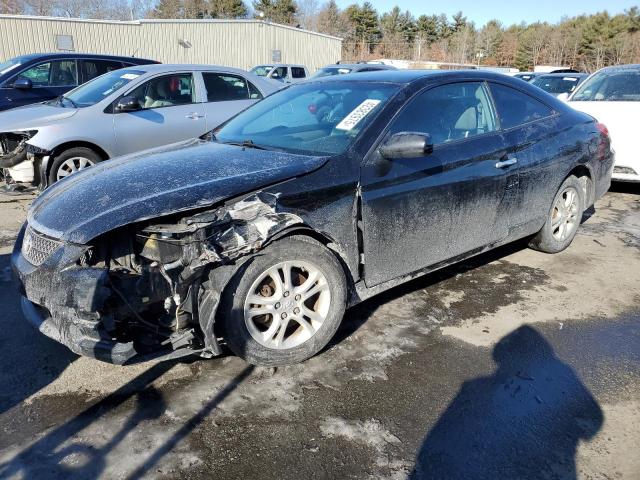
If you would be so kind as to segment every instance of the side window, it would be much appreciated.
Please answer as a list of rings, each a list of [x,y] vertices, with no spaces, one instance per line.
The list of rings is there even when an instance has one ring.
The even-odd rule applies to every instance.
[[[306,76],[305,71],[303,68],[297,67],[291,67],[292,78],[305,78]]]
[[[262,94],[261,93],[251,82],[247,82],[249,89],[250,100],[251,99],[255,99],[259,100],[263,98]]]
[[[86,82],[105,73],[122,68],[122,63],[117,61],[88,59],[81,61],[82,82]]]
[[[484,84],[480,82],[464,82],[444,85],[427,90],[411,100],[409,104],[394,121],[391,127],[391,134],[406,131],[426,133],[430,134],[435,145],[492,132],[497,129],[495,115]]]
[[[212,102],[229,101],[255,99],[262,98],[258,90],[243,77],[231,74],[221,73],[203,72],[203,78],[207,94],[207,101]]]
[[[500,121],[501,128],[507,129],[543,118],[547,117],[553,114],[553,110],[531,96],[509,87],[492,83],[490,86]]]
[[[154,78],[133,90],[129,95],[137,97],[143,108],[148,109],[171,106],[190,104],[195,102],[195,93],[193,85],[193,76],[189,73],[176,74],[166,75]]]
[[[288,67],[277,67],[272,74],[272,77],[276,78],[280,78],[283,79],[288,77],[287,68]]]
[[[78,84],[77,77],[76,60],[63,60],[61,61],[52,61],[39,64],[20,73],[15,80],[23,78],[29,79],[34,87],[65,86],[74,86]]]

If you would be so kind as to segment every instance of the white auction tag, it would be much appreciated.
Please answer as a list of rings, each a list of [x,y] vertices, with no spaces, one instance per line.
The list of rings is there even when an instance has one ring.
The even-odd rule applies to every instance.
[[[120,78],[128,80],[132,80],[140,76],[139,74],[126,73],[122,75],[121,76]]]
[[[334,128],[347,131],[351,130],[364,118],[380,103],[380,100],[372,99],[365,100],[352,111]]]

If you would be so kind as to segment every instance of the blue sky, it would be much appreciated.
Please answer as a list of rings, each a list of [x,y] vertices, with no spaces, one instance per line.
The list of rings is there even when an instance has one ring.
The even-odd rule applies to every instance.
[[[403,10],[410,10],[416,17],[422,14],[445,13],[450,15],[462,10],[469,20],[473,21],[478,25],[483,25],[486,21],[496,18],[508,25],[524,21],[528,23],[540,20],[556,23],[564,16],[574,16],[585,13],[594,13],[605,10],[612,14],[619,13],[632,6],[640,4],[640,0],[579,0],[513,0],[509,1],[499,0],[462,0],[443,2],[434,2],[427,0],[369,0],[380,13],[387,11],[397,5]],[[354,3],[362,4],[364,0],[336,0],[339,6],[343,8]]]

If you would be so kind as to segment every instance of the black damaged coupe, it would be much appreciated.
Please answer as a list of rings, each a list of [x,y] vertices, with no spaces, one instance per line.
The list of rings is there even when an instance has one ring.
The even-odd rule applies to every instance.
[[[566,248],[574,238],[584,210],[607,192],[614,160],[606,127],[536,88],[511,77],[479,71],[436,72],[388,71],[320,79],[289,87],[256,104],[204,138],[105,162],[54,184],[33,203],[14,250],[11,263],[20,283],[24,315],[44,333],[77,353],[120,364],[192,354],[208,357],[220,354],[223,344],[254,365],[284,365],[302,361],[319,352],[336,332],[346,308],[405,281],[517,239],[528,238],[530,247],[553,254]]]

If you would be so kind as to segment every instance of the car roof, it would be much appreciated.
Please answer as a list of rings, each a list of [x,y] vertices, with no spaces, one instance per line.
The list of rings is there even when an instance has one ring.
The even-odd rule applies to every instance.
[[[607,67],[602,68],[601,71],[606,71],[610,72],[630,70],[640,70],[640,64],[627,64],[623,65],[618,65]]]
[[[27,61],[43,59],[68,58],[86,58],[101,59],[99,58],[132,61],[140,61],[157,63],[157,61],[149,59],[141,58],[130,56],[125,56],[101,54],[74,52],[51,52],[47,53],[36,53],[19,55],[14,58],[19,58],[27,60]]]
[[[390,69],[365,72],[360,72],[353,76],[348,74],[315,78],[307,81],[326,82],[338,82],[347,80],[354,81],[387,82],[401,84],[408,84],[428,78],[435,80],[458,79],[471,79],[486,80],[509,81],[512,77],[499,73],[482,70],[473,70],[469,69],[461,70],[405,70]],[[521,82],[521,80],[512,80],[515,82]]]
[[[548,73],[540,75],[539,74],[539,78],[550,77],[585,77],[589,75],[585,73],[575,73],[571,72],[573,73]]]
[[[362,68],[372,68],[370,67],[378,68],[381,70],[395,70],[395,67],[383,64],[356,63],[342,63],[340,64],[335,64],[327,65],[321,68],[349,68],[353,69]]]
[[[237,68],[229,67],[218,65],[196,64],[150,64],[146,65],[127,67],[151,73],[158,73],[189,70],[194,71],[199,71],[214,70],[223,72],[247,75],[250,72]]]

